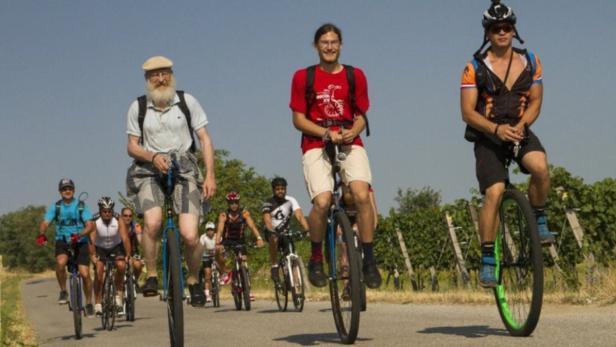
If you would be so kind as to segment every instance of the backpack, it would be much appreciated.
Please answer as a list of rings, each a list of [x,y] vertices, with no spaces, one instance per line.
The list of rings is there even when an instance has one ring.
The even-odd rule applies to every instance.
[[[56,224],[56,225],[60,225],[60,212],[63,199],[59,199],[55,204],[55,216],[54,220]],[[83,219],[83,212],[85,208],[85,206],[84,202],[80,200],[78,203],[78,209],[79,221],[83,224],[85,224],[85,221]]]
[[[196,145],[193,136],[193,132],[191,120],[191,114],[186,102],[184,94],[184,91],[178,90],[176,92],[178,96],[180,101],[178,106],[184,115],[188,126],[190,136],[192,140],[190,151],[195,153],[196,149]],[[139,108],[138,109],[138,122],[140,131],[142,135],[139,142],[141,144],[143,144],[143,126],[147,109],[147,100],[145,94],[137,98]]]
[[[490,93],[494,92],[493,88],[494,84],[491,79],[487,66],[483,60],[481,55],[478,51],[471,60],[476,76],[476,87],[478,91],[486,90]],[[514,52],[524,55],[529,63],[530,61],[531,76],[534,76],[536,69],[536,62],[534,52],[524,49],[513,48]],[[474,128],[467,124],[465,129],[464,138],[470,142],[476,142],[485,135],[482,132]],[[489,81],[493,83],[488,83]]]
[[[344,65],[346,73],[346,77],[348,85],[351,104],[351,113],[354,115],[358,113],[364,117],[366,124],[366,136],[370,136],[370,129],[367,114],[361,112],[357,106],[355,96],[355,80],[354,67],[350,65]],[[305,100],[306,104],[306,113],[309,113],[312,106],[313,101],[315,98],[314,86],[314,81],[316,65],[313,65],[306,68]]]

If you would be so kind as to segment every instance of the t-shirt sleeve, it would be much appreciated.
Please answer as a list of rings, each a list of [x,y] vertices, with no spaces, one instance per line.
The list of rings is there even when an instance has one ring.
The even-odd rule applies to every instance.
[[[55,218],[55,204],[53,204],[48,207],[44,216],[44,220],[48,222],[48,223],[52,222]]]
[[[469,62],[465,67],[461,78],[461,87],[462,89],[467,88],[476,88],[476,81],[475,70],[473,64]]]
[[[88,221],[93,219],[93,215],[90,210],[88,206],[86,204],[82,213],[82,218],[84,221]]]
[[[368,89],[367,80],[363,70],[356,68],[354,69],[356,84],[356,89],[355,94],[356,92],[355,100],[357,106],[362,113],[367,113],[370,105],[368,94]]]
[[[204,234],[200,236],[199,241],[202,246],[205,246],[206,244],[206,239],[205,241],[206,234]]]
[[[301,208],[299,204],[295,198],[291,197],[288,196],[287,198],[291,203],[292,211],[295,211],[300,209]]]
[[[535,53],[534,57],[535,63],[535,71],[532,77],[533,81],[533,84],[542,84],[543,81],[542,76],[542,67],[541,62],[538,56]]]
[[[296,71],[294,75],[292,80],[291,93],[291,98],[289,106],[292,111],[301,113],[306,114],[305,88],[306,78],[306,69]]]
[[[185,97],[186,103],[190,111],[191,117],[191,127],[195,130],[205,127],[208,123],[207,116],[202,107],[196,98],[189,94],[185,92]]]
[[[263,203],[261,211],[263,214],[268,213],[270,213],[272,211],[272,207],[273,207],[272,203],[268,201],[267,201]]]
[[[139,127],[138,118],[138,103],[135,99],[131,104],[127,113],[127,134],[136,136],[141,138],[141,131]]]

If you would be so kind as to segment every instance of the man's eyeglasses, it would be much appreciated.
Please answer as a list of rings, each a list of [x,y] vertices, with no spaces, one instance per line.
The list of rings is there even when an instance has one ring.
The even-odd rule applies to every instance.
[[[162,78],[168,78],[171,74],[172,72],[168,70],[163,70],[165,71],[161,71],[149,72],[147,74],[147,78],[149,79],[153,79],[160,76]]]
[[[490,33],[493,34],[497,34],[501,32],[502,31],[505,33],[509,33],[513,31],[513,26],[509,24],[503,24],[501,25],[495,25],[490,28]]]
[[[101,209],[100,212],[101,214],[104,213],[110,214],[113,213],[113,210],[109,209]]]
[[[124,214],[121,216],[128,218],[132,218],[132,214]]]
[[[61,190],[62,192],[67,191],[72,191],[75,189],[71,187],[66,186],[68,187],[63,187]]]

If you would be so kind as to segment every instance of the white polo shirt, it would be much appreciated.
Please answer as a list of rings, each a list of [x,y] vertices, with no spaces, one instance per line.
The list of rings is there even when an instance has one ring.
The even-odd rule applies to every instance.
[[[189,150],[192,142],[192,138],[189,132],[185,116],[179,107],[180,99],[176,93],[171,107],[166,110],[161,112],[155,109],[151,100],[147,100],[147,110],[145,116],[143,127],[143,147],[150,152],[160,152],[167,153],[172,151],[185,152]],[[190,109],[192,127],[194,131],[204,127],[208,124],[207,117],[200,104],[192,95],[185,93],[184,95],[189,111]],[[130,105],[127,116],[127,134],[142,137],[139,127],[138,116],[138,101],[136,100]]]

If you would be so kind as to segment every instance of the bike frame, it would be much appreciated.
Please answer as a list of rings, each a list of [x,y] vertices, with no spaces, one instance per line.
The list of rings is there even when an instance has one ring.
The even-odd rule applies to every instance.
[[[175,226],[173,208],[171,195],[172,197],[174,185],[175,184],[171,168],[166,178],[166,192],[165,197],[166,215],[167,215],[165,227],[161,236],[162,252],[162,264],[163,286],[163,300],[168,299],[168,274],[169,268],[167,252],[167,247],[176,247],[180,250],[180,237],[178,228]],[[176,239],[177,241],[175,245],[168,245],[168,233],[171,232],[176,233]],[[184,293],[184,280],[182,275],[180,278],[180,292]],[[178,167],[177,163],[174,159],[171,164],[174,168]]]
[[[294,276],[289,276],[292,272],[292,264],[294,260],[298,260],[299,256],[295,252],[294,242],[292,238],[293,234],[292,232],[285,232],[280,234],[279,244],[288,245],[287,249],[282,249],[284,253],[282,258],[286,260],[284,265],[286,269],[286,274],[290,274],[286,277],[288,277],[289,283],[291,287],[295,286],[294,280]]]
[[[77,244],[73,245],[70,240],[67,242],[65,237],[65,242],[69,243],[69,250],[70,254],[68,259],[67,266],[69,273],[69,287],[71,283],[76,283],[77,287],[77,298],[73,298],[71,292],[70,303],[71,309],[76,309],[73,307],[73,303],[77,302],[77,307],[81,310],[85,317],[83,301],[83,295],[82,291],[83,281],[80,274],[78,270],[78,265],[75,258],[76,258],[75,253],[76,254],[75,248]]]
[[[344,158],[339,158],[340,156],[345,154],[339,152],[339,146],[334,146],[335,151],[334,160],[335,161],[332,165],[332,171],[334,182],[333,197],[332,195],[333,202],[328,215],[328,219],[329,223],[327,224],[326,237],[328,242],[329,258],[329,274],[331,280],[337,280],[336,265],[336,228],[335,214],[339,211],[343,210],[340,203],[342,196],[341,185],[342,187],[342,180],[338,174],[340,169],[339,161]]]

